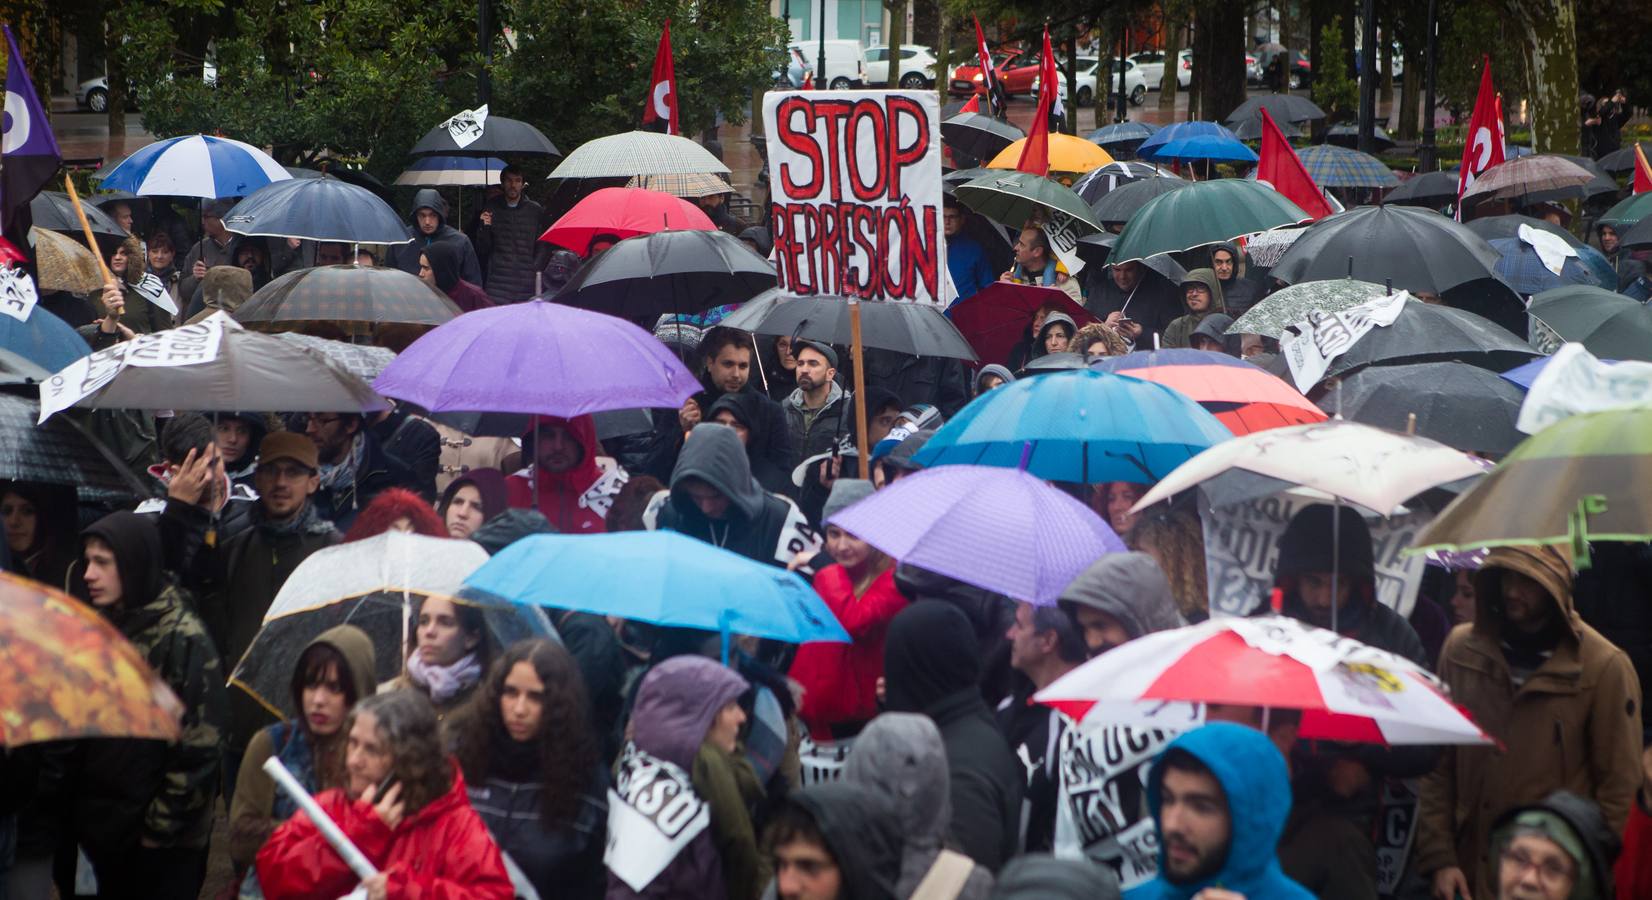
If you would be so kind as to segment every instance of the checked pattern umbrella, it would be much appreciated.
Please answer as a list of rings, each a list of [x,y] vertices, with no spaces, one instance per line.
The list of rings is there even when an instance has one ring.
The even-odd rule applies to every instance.
[[[1330,144],[1321,144],[1305,148],[1299,152],[1299,156],[1315,183],[1322,187],[1351,188],[1386,188],[1398,186],[1400,182],[1396,174],[1378,159],[1362,152]]]
[[[351,373],[364,381],[371,382],[395,359],[396,353],[387,348],[370,345],[349,343],[296,332],[284,332],[276,335],[281,340],[307,348],[334,361]]]
[[[363,334],[376,325],[397,324],[436,326],[457,317],[461,311],[449,298],[417,277],[395,268],[349,265],[310,267],[279,277],[255,293],[235,313],[235,320],[250,328],[269,331],[298,330],[309,324],[323,323]]]
[[[645,189],[673,195],[680,198],[689,199],[732,193],[734,188],[724,179],[709,173],[668,173],[670,174],[638,175],[628,181],[625,187]]]
[[[728,176],[730,169],[699,144],[685,137],[642,131],[633,131],[597,138],[574,148],[550,175],[550,179],[595,178],[628,178],[641,175],[710,173]]]

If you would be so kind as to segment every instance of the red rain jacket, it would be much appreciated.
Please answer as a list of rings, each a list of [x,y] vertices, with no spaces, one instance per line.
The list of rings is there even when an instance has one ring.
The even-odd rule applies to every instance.
[[[554,474],[541,469],[537,473],[538,510],[561,534],[592,534],[606,532],[606,503],[597,508],[581,503],[582,498],[603,474],[597,458],[601,451],[591,415],[582,415],[570,419],[548,416],[539,417],[540,428],[553,424],[566,427],[584,451],[581,461],[568,471]],[[512,508],[527,509],[534,507],[529,475],[518,472],[507,477],[508,504]],[[524,463],[538,465],[524,446]]]
[[[821,570],[815,577],[813,586],[853,640],[851,644],[818,642],[801,645],[788,674],[805,688],[800,716],[816,739],[831,738],[831,725],[869,721],[879,713],[876,697],[876,682],[883,673],[884,640],[890,620],[909,602],[895,585],[893,565],[876,578],[860,598],[854,596],[852,578],[843,566],[834,564]]]

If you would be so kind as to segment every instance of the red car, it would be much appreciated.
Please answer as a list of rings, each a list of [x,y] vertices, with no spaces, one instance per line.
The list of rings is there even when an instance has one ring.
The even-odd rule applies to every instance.
[[[949,84],[949,93],[956,95],[984,94],[985,90],[980,64],[976,61],[971,64],[958,66],[953,69]],[[1002,80],[1005,64],[1020,55],[1020,50],[1001,48],[993,53],[994,68]]]

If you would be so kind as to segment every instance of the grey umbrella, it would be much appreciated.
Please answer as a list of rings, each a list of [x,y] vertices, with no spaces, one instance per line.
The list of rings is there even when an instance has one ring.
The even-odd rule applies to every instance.
[[[925,304],[868,300],[861,303],[863,346],[923,357],[941,357],[973,361],[978,357],[969,343],[939,308]],[[835,296],[794,297],[777,291],[766,292],[726,318],[719,324],[757,334],[789,336],[843,346],[851,344],[849,299]]]
[[[30,202],[30,211],[33,226],[48,230],[79,236],[84,234],[74,210],[74,206],[66,194],[53,191],[41,191]],[[93,203],[83,203],[82,206],[94,235],[124,239],[128,233],[105,212]]]
[[[722,231],[664,231],[623,239],[583,266],[555,297],[556,302],[626,318],[653,320],[663,314],[692,314],[720,305],[744,302],[776,285],[775,267],[736,238]]]
[[[1026,136],[1020,128],[991,116],[979,113],[963,113],[943,120],[940,127],[944,144],[978,159],[991,159],[1016,141]]]
[[[1224,121],[1230,126],[1252,118],[1260,118],[1260,111],[1266,109],[1277,123],[1299,123],[1325,119],[1326,113],[1305,95],[1272,93],[1253,96],[1246,100],[1229,114]]]
[[[366,382],[371,383],[396,356],[395,352],[387,348],[365,344],[349,343],[297,332],[280,332],[276,338],[307,349],[328,358],[344,367],[347,371]]]
[[[1416,292],[1440,293],[1468,281],[1490,277],[1500,255],[1473,231],[1437,213],[1415,207],[1386,205],[1358,207],[1320,220],[1308,227],[1268,274],[1285,283],[1352,278]]]
[[[1372,366],[1344,376],[1317,404],[1324,410],[1350,420],[1402,432],[1414,427],[1414,433],[1464,451],[1505,454],[1527,436],[1514,428],[1525,392],[1493,371],[1459,362],[1429,362],[1412,364]]]
[[[1402,312],[1391,326],[1374,328],[1332,361],[1324,377],[1333,378],[1371,366],[1410,363],[1455,361],[1477,366],[1496,372],[1506,371],[1542,355],[1509,331],[1478,315],[1450,307],[1428,304],[1413,299],[1406,301]]]
[[[1403,181],[1384,196],[1383,202],[1400,205],[1410,205],[1437,208],[1456,201],[1459,176],[1457,171],[1437,171],[1416,175]]]
[[[316,178],[297,178],[270,183],[242,199],[222,219],[227,230],[241,235],[350,243],[401,244],[411,241],[407,228],[393,209],[371,191],[328,176]]]
[[[1176,178],[1161,178],[1153,177],[1125,184],[1107,192],[1091,203],[1091,208],[1098,223],[1104,225],[1125,223],[1143,206],[1158,196],[1188,187],[1190,183]]]

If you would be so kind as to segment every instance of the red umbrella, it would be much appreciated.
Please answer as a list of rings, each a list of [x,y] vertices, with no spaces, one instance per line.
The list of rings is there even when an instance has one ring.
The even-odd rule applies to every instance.
[[[974,348],[982,364],[1004,364],[1034,318],[1038,310],[1048,305],[1071,317],[1079,327],[1099,321],[1097,317],[1075,302],[1061,289],[997,281],[968,298],[955,304],[948,312],[954,324]]]
[[[26,265],[29,261],[29,257],[8,240],[0,237],[0,265]]]
[[[1162,384],[1185,395],[1201,405],[1238,436],[1266,429],[1325,421],[1326,414],[1286,382],[1260,368],[1222,353],[1187,349],[1168,349],[1155,351],[1142,351],[1097,361],[1096,368]]]
[[[666,230],[715,230],[713,223],[697,206],[672,195],[644,189],[612,187],[597,190],[581,200],[540,236],[539,240],[567,248],[583,256],[588,255],[592,240],[599,235],[612,235],[616,241]]]

